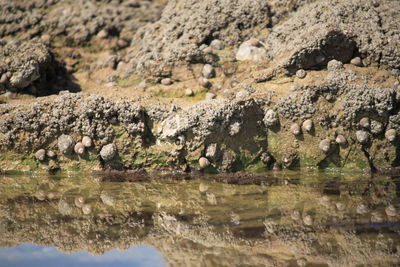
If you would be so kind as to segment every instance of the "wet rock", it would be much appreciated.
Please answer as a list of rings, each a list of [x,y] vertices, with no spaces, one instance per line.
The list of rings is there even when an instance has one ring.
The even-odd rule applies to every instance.
[[[35,158],[39,161],[44,161],[46,158],[46,151],[43,149],[39,149],[35,154]]]
[[[360,126],[365,129],[369,129],[370,127],[370,119],[366,117],[365,117],[361,119],[359,123]]]
[[[93,143],[92,139],[88,136],[84,136],[82,139],[82,141],[81,141],[83,145],[87,148],[92,147]]]
[[[386,131],[385,134],[385,138],[390,142],[392,142],[396,140],[397,134],[396,130],[394,129],[390,129]]]
[[[208,79],[213,78],[214,78],[216,74],[215,70],[213,66],[209,64],[205,64],[203,68],[202,73],[203,77]]]
[[[59,150],[62,154],[67,155],[71,154],[74,148],[74,141],[72,137],[68,135],[61,135],[58,139],[58,146]]]
[[[340,134],[336,137],[335,141],[338,145],[342,146],[342,147],[347,145],[347,141],[346,137]]]
[[[329,71],[336,71],[344,69],[343,63],[337,60],[333,59],[334,60],[329,61],[327,65],[328,72]]]
[[[260,46],[260,42],[256,39],[251,39],[247,41],[242,43],[239,48],[236,54],[236,60],[243,61],[251,61],[260,62],[266,59],[266,51],[264,48],[258,47]]]
[[[363,145],[367,144],[368,143],[370,139],[368,133],[366,131],[360,130],[356,132],[356,138],[359,143]]]
[[[266,127],[271,127],[275,126],[279,124],[279,119],[278,115],[274,110],[270,109],[265,113],[263,120],[263,121]]]
[[[85,203],[85,199],[81,196],[80,197],[76,197],[74,200],[74,203],[77,207],[82,208]]]
[[[207,78],[201,77],[198,80],[200,85],[205,88],[210,88],[212,85],[210,81]]]
[[[385,208],[385,212],[387,215],[388,216],[393,217],[397,216],[397,212],[396,208],[392,205],[390,205]]]
[[[294,135],[297,136],[301,134],[301,130],[300,126],[296,123],[292,124],[290,128],[290,132]]]
[[[224,45],[222,41],[217,39],[215,39],[210,43],[210,47],[213,49],[219,50],[223,50],[224,49]]]
[[[104,146],[103,146],[100,152],[100,154],[101,158],[105,161],[109,161],[113,159],[117,154],[117,148],[115,144],[113,143],[109,144],[108,144]]]
[[[85,146],[80,142],[79,142],[75,144],[74,148],[74,152],[79,155],[83,155],[85,152]]]
[[[314,225],[313,224],[313,220],[311,216],[309,215],[307,215],[303,217],[303,223],[308,226]]]
[[[307,74],[305,70],[301,69],[300,69],[296,72],[296,76],[301,79],[304,79],[305,78]]]
[[[311,132],[311,131],[313,128],[313,121],[310,119],[305,120],[302,124],[302,130],[306,132]]]
[[[199,163],[200,169],[204,169],[210,165],[210,163],[208,159],[204,157],[202,157],[199,159]]]
[[[189,88],[185,90],[185,96],[189,97],[194,96],[194,93],[192,89]]]
[[[161,80],[161,84],[166,85],[171,85],[173,83],[171,79],[169,78],[165,78]]]
[[[320,150],[324,152],[324,153],[328,153],[330,151],[331,147],[331,143],[329,139],[325,139],[321,141],[320,140],[319,146]]]
[[[363,65],[362,61],[360,57],[357,57],[353,58],[350,62],[351,64],[355,66],[362,67]]]
[[[92,209],[91,205],[87,204],[85,204],[82,206],[82,210],[83,214],[88,215],[91,213],[92,213]]]

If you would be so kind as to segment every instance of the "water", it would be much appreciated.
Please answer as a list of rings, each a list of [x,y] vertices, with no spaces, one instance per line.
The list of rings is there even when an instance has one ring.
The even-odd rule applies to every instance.
[[[72,173],[46,177],[28,174],[10,174],[0,177],[0,266],[210,266],[400,266],[400,177],[371,177],[358,174],[279,172],[264,174],[270,178],[268,185],[238,185],[213,182],[212,177],[185,181],[166,180],[129,183],[101,182],[90,175]]]

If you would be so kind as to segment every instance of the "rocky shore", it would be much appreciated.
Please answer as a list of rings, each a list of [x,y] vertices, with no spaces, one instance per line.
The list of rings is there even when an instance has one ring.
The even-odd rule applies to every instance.
[[[341,170],[396,171],[400,164],[400,28],[397,11],[400,7],[398,1],[231,1],[195,1],[191,0],[151,1],[79,1],[75,3],[37,0],[29,4],[0,1],[4,15],[0,21],[0,169],[5,170],[139,170],[161,170],[211,173],[292,169],[334,169]]]

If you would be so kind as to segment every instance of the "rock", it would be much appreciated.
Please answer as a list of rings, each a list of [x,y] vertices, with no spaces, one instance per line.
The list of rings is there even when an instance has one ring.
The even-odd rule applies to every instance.
[[[86,204],[82,206],[82,210],[83,214],[87,215],[91,213],[92,212],[92,208],[91,205],[87,204]]]
[[[263,121],[266,127],[271,127],[275,126],[279,124],[279,118],[277,114],[274,110],[270,109],[265,113],[263,120]]]
[[[127,47],[129,44],[128,42],[123,39],[119,39],[117,42],[117,46],[122,49]]]
[[[0,77],[0,84],[6,84],[8,80],[8,78],[6,74],[7,73],[3,73]]]
[[[43,149],[39,149],[35,154],[35,158],[39,161],[44,161],[46,158],[46,151]]]
[[[71,154],[74,148],[74,143],[75,143],[72,137],[68,135],[61,135],[58,139],[58,147],[61,153],[65,155]]]
[[[345,206],[346,207],[344,203],[342,202],[337,202],[335,205],[337,209],[337,210],[341,211],[345,210]]]
[[[300,126],[296,123],[295,123],[291,125],[290,130],[291,133],[296,136],[300,135],[301,131],[301,130]]]
[[[210,47],[205,47],[202,51],[204,52],[202,53],[208,54],[209,54],[209,55],[213,53],[213,49]]]
[[[210,187],[206,184],[202,183],[200,183],[199,187],[199,191],[202,193],[206,192],[209,188]]]
[[[35,192],[35,196],[38,200],[42,201],[46,199],[46,195],[45,194],[42,190],[39,190]]]
[[[240,100],[243,99],[248,98],[251,94],[249,91],[245,90],[239,90],[241,91],[237,92],[235,97]]]
[[[298,221],[301,217],[301,215],[299,211],[297,210],[293,210],[291,213],[291,218],[296,221]]]
[[[328,62],[327,67],[328,71],[336,71],[344,69],[343,63],[337,60],[333,59]]]
[[[305,78],[307,74],[305,70],[301,69],[300,69],[296,72],[296,76],[301,79]]]
[[[104,146],[103,146],[100,152],[100,154],[101,158],[105,161],[109,161],[114,158],[117,154],[117,148],[115,144],[113,143],[109,144],[108,144]]]
[[[97,37],[100,39],[106,39],[108,36],[108,31],[104,29],[102,30],[97,33]]]
[[[83,145],[87,148],[91,147],[93,144],[93,143],[92,139],[88,136],[84,136],[82,139],[82,141],[81,141]]]
[[[395,129],[390,129],[386,131],[385,134],[385,138],[390,142],[396,141],[395,140],[397,136],[397,133]]]
[[[221,40],[215,39],[210,43],[210,47],[213,49],[219,50],[223,50],[224,49],[224,45]]]
[[[57,155],[56,154],[54,151],[50,150],[48,151],[47,152],[47,157],[49,157],[51,159],[55,159]]]
[[[205,64],[203,68],[202,73],[203,77],[208,78],[206,79],[214,78],[216,74],[215,70],[213,66],[209,64]]]
[[[382,133],[384,129],[383,124],[377,121],[373,120],[372,120],[370,124],[371,133],[375,135],[378,135]]]
[[[215,143],[211,144],[207,147],[206,153],[206,157],[211,159],[215,159],[215,158],[217,155],[217,144]]]
[[[161,80],[161,84],[166,85],[171,85],[173,83],[171,79],[169,78],[165,78]]]
[[[83,155],[85,152],[85,146],[80,142],[79,142],[75,144],[74,148],[74,152],[79,155]]]
[[[235,122],[229,126],[229,134],[230,136],[234,136],[240,132],[241,128],[241,123],[237,122]]]
[[[194,93],[192,89],[189,88],[185,90],[185,96],[189,97],[194,96]]]
[[[206,88],[210,88],[212,85],[210,81],[207,78],[201,77],[198,80],[199,84],[203,87]]]
[[[326,139],[322,140],[319,144],[319,146],[320,150],[324,152],[324,153],[328,153],[329,152],[331,147],[331,143],[329,139]]]
[[[302,124],[302,130],[306,132],[310,132],[312,130],[313,126],[313,121],[310,119],[305,120]]]
[[[369,136],[367,132],[362,130],[360,130],[356,132],[356,138],[359,143],[363,145],[367,144],[369,141]]]
[[[313,225],[313,220],[311,216],[310,215],[306,215],[303,219],[303,221],[305,225],[309,226]]]
[[[387,215],[388,216],[393,217],[397,216],[397,212],[396,208],[392,205],[389,205],[389,206],[385,208],[385,212]]]
[[[40,39],[43,40],[41,41],[47,45],[49,45],[51,41],[51,36],[47,34],[43,34],[45,35],[42,35]]]
[[[74,200],[75,205],[80,208],[82,208],[85,203],[85,201],[83,197],[81,195],[80,197],[76,197]]]
[[[207,100],[211,100],[216,98],[216,95],[214,93],[208,92],[205,94],[205,99]]]
[[[365,117],[361,119],[359,123],[360,126],[365,129],[369,129],[370,127],[370,121],[368,117]]]
[[[357,205],[356,210],[357,213],[363,215],[361,214],[366,214],[368,211],[368,206],[366,204],[362,203],[361,203]]]
[[[114,206],[116,201],[115,202],[115,198],[111,196],[108,192],[104,191],[102,191],[100,195],[100,198],[104,204],[110,206]]]
[[[258,40],[254,39],[251,39],[241,44],[236,54],[236,60],[243,61],[251,61],[260,62],[266,59],[266,51],[264,48],[258,47],[260,44]]]
[[[350,63],[355,66],[362,67],[363,65],[362,61],[360,57],[356,57],[352,59],[351,59]]]
[[[202,157],[199,159],[199,163],[200,169],[204,169],[210,165],[210,163],[208,159],[204,157]]]
[[[338,145],[342,146],[346,146],[347,144],[347,140],[344,135],[339,134],[339,136],[338,134],[335,140]]]

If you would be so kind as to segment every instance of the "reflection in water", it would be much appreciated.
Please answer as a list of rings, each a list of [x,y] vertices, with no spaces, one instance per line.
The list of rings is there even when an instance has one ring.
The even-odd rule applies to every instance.
[[[0,178],[0,247],[0,258],[5,258],[9,249],[18,250],[22,243],[39,244],[41,249],[55,251],[52,247],[67,253],[77,253],[101,262],[114,261],[108,255],[118,253],[120,258],[138,256],[130,259],[144,262],[146,252],[138,252],[143,246],[135,249],[131,247],[143,244],[159,250],[167,264],[174,266],[350,266],[358,265],[377,266],[396,266],[400,264],[400,219],[399,178],[392,178],[352,176],[311,173],[282,172],[270,179],[273,183],[257,185],[240,185],[212,182],[208,179],[183,181],[152,181],[131,183],[100,182],[92,177],[31,177],[24,175],[11,175]],[[90,257],[82,250],[102,257]],[[159,257],[152,266],[163,263]],[[153,261],[158,253],[150,252]],[[28,255],[27,250],[17,252]]]

